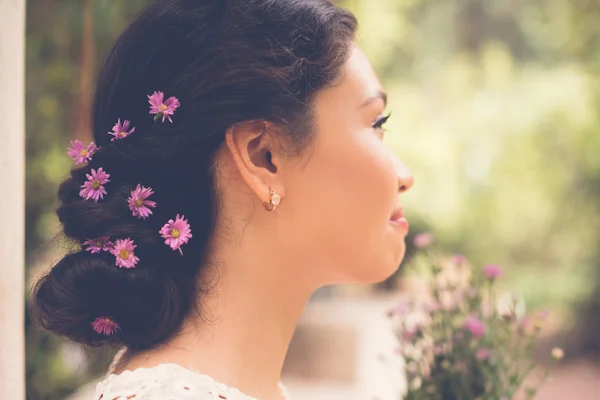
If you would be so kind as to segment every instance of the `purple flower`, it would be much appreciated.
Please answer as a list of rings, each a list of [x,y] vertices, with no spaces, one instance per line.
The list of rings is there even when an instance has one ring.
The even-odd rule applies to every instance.
[[[84,200],[93,199],[96,203],[99,199],[103,199],[103,195],[107,193],[103,185],[109,182],[110,174],[106,173],[101,167],[96,170],[92,169],[91,174],[86,174],[88,181],[84,182],[81,186],[82,189],[79,194]]]
[[[87,245],[86,251],[90,251],[92,254],[99,253],[102,251],[111,251],[113,244],[109,240],[108,236],[96,239],[91,239],[84,242],[83,245],[85,246]]]
[[[491,349],[489,348],[484,347],[478,349],[475,355],[475,358],[480,361],[485,361],[489,359],[491,357],[492,353]]]
[[[170,116],[174,114],[175,110],[181,105],[179,101],[176,97],[170,96],[167,100],[163,102],[164,97],[164,93],[160,91],[155,91],[152,95],[148,95],[150,106],[149,114],[155,114],[155,121],[159,119],[162,115],[162,122],[164,123],[166,117],[172,124],[172,120]]]
[[[466,330],[468,330],[473,336],[477,338],[481,337],[485,335],[485,327],[482,321],[477,318],[478,317],[473,316],[469,316],[466,321],[464,326]]]
[[[94,142],[90,142],[90,144],[86,147],[80,140],[75,140],[70,142],[71,146],[67,151],[68,156],[74,160],[76,165],[83,164],[87,164],[88,161],[90,161],[93,155],[98,149]]]
[[[140,259],[134,255],[134,249],[137,247],[131,239],[127,238],[128,239],[117,239],[114,244],[113,248],[111,249],[111,253],[115,256],[116,260],[115,264],[121,268],[134,268],[139,260]]]
[[[147,218],[152,212],[149,207],[155,208],[157,204],[153,201],[147,200],[148,197],[154,194],[153,190],[149,187],[147,188],[142,186],[138,184],[135,190],[131,191],[131,194],[128,200],[130,210],[132,211],[134,216],[143,219]]]
[[[99,317],[94,320],[91,325],[95,331],[99,334],[103,334],[107,336],[110,336],[116,333],[120,328],[119,324],[107,317]]]
[[[192,236],[190,226],[188,222],[183,215],[181,217],[178,213],[175,220],[171,219],[161,228],[159,232],[164,239],[166,244],[174,250],[179,250],[182,254],[181,247],[182,245],[187,243]]]
[[[503,275],[503,270],[497,265],[488,265],[484,267],[483,273],[485,277],[491,280],[493,280]]]
[[[129,130],[130,121],[126,120],[122,123],[121,122],[120,117],[117,123],[113,126],[112,131],[107,133],[114,136],[111,140],[112,141],[123,139],[132,134],[135,130],[134,126]]]
[[[425,232],[426,233],[421,233],[416,235],[413,240],[413,244],[418,248],[425,248],[430,246],[434,241],[434,237],[431,233]]]

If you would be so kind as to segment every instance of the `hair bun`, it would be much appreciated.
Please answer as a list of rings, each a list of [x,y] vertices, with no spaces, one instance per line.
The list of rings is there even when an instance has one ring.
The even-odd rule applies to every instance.
[[[113,256],[108,253],[93,254],[83,251],[65,256],[37,284],[33,291],[32,302],[37,318],[42,327],[59,335],[87,345],[120,344],[133,348],[148,348],[166,339],[181,322],[192,304],[192,287],[189,281],[175,282],[174,277],[143,269],[125,270],[115,266]],[[119,325],[120,329],[112,335],[98,334],[91,325],[99,317],[107,317]]]

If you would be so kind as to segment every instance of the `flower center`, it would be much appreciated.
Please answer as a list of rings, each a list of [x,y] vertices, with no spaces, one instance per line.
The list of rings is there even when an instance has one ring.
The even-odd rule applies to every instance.
[[[160,111],[164,111],[163,112],[168,110],[168,108],[165,104],[161,104],[158,108]]]
[[[126,249],[122,249],[119,253],[120,258],[127,260],[129,257],[130,251]]]
[[[80,151],[80,155],[85,157],[86,156],[88,155],[88,151],[87,149],[83,149]]]
[[[171,236],[174,238],[179,238],[180,236],[180,230],[175,228],[173,228],[171,232]]]
[[[135,206],[137,207],[141,207],[143,204],[143,200],[139,197],[137,198],[136,198],[135,202]]]
[[[123,137],[127,136],[127,132],[123,131],[121,131],[120,134],[121,137]]]
[[[98,190],[101,185],[100,181],[98,180],[93,180],[92,183],[92,187],[94,190]]]
[[[103,247],[104,242],[101,240],[97,240],[95,243],[97,248],[98,246],[99,248]]]

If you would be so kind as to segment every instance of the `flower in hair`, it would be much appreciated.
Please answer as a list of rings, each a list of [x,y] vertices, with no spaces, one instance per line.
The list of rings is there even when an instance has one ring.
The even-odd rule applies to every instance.
[[[130,210],[133,212],[133,215],[143,219],[147,218],[152,212],[149,207],[156,208],[156,202],[146,199],[150,196],[154,194],[153,190],[149,187],[147,188],[138,184],[135,190],[131,191],[131,194],[128,200]]]
[[[117,123],[112,127],[112,132],[108,132],[109,134],[115,136],[110,140],[113,141],[123,139],[128,136],[132,134],[135,130],[134,126],[129,130],[130,121],[126,120],[122,123],[121,122],[120,117]]]
[[[128,239],[117,239],[114,244],[110,252],[115,256],[116,260],[115,264],[121,268],[134,268],[139,260],[140,259],[134,255],[134,249],[137,247],[131,239],[127,238]]]
[[[74,160],[76,165],[81,164],[86,164],[91,159],[93,155],[99,148],[92,142],[86,147],[80,140],[70,141],[71,146],[67,152],[68,156]]]
[[[99,199],[103,199],[103,195],[107,193],[103,185],[109,182],[110,174],[106,173],[101,167],[96,170],[92,169],[91,174],[86,174],[88,180],[81,186],[82,189],[79,194],[85,200],[93,199],[96,203]]]
[[[109,236],[96,239],[91,239],[84,242],[83,245],[88,246],[85,251],[90,251],[92,254],[99,253],[102,251],[111,251],[113,244],[109,240]]]
[[[170,220],[161,228],[160,232],[161,236],[165,239],[165,243],[174,250],[179,250],[182,255],[181,246],[187,243],[192,236],[190,226],[188,222],[183,215],[177,215],[175,220]]]
[[[119,324],[107,317],[98,317],[93,321],[91,325],[98,334],[102,334],[108,336],[114,335],[120,328]]]
[[[170,116],[174,114],[175,110],[180,106],[179,100],[175,97],[171,96],[164,102],[164,93],[160,91],[155,91],[152,95],[148,95],[150,106],[149,114],[155,114],[154,120],[156,121],[162,117],[163,124],[167,117],[172,124],[172,120]]]

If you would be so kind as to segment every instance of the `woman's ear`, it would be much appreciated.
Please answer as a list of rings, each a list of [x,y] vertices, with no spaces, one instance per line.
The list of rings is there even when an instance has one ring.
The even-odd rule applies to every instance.
[[[273,142],[274,136],[268,134],[269,123],[262,121],[247,121],[233,126],[226,131],[225,138],[227,149],[231,155],[235,167],[244,181],[263,203],[269,203],[271,190],[282,197],[284,189],[281,181],[281,177],[278,173],[280,167],[278,157],[273,155],[277,144]]]

